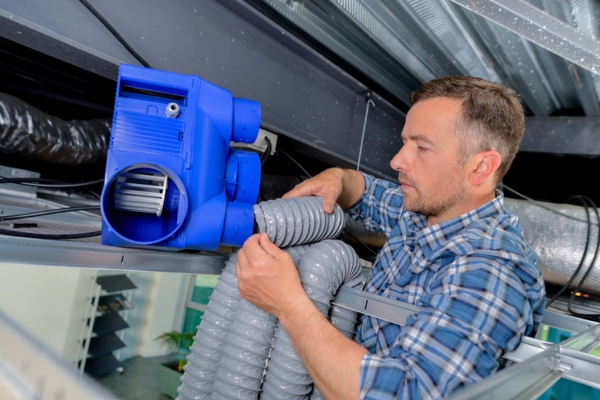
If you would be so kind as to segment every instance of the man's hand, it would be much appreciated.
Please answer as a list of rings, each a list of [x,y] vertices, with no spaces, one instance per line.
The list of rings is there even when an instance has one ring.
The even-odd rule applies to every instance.
[[[282,198],[308,196],[319,196],[323,198],[323,210],[330,215],[333,212],[336,201],[344,209],[349,207],[358,201],[364,190],[364,180],[362,175],[356,171],[346,170],[339,168],[332,168],[326,170],[312,178],[305,181],[299,184],[293,189],[284,195]]]
[[[243,298],[277,317],[281,326],[288,333],[293,345],[312,379],[325,397],[333,399],[359,399],[360,363],[367,350],[343,335],[324,317],[307,296],[302,286],[295,266],[290,256],[270,242],[266,234],[251,236],[239,251],[236,269],[240,294]]]
[[[290,256],[271,242],[266,234],[255,234],[248,239],[238,253],[238,259],[236,267],[240,296],[265,311],[277,317],[293,309],[298,299],[307,297],[301,285],[297,270]]]

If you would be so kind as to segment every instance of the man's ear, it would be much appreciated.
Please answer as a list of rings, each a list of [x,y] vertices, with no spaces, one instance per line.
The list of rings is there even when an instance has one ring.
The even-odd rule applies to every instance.
[[[478,186],[490,179],[494,180],[494,175],[501,162],[501,157],[499,153],[494,151],[488,151],[475,154],[471,161],[471,169],[469,175],[469,183],[474,186]]]

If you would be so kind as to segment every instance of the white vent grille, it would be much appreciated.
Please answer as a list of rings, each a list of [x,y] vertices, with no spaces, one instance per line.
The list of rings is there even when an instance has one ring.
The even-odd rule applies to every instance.
[[[168,179],[166,175],[158,173],[124,173],[118,177],[115,187],[115,209],[117,210],[156,214],[157,216],[161,216],[166,194]]]

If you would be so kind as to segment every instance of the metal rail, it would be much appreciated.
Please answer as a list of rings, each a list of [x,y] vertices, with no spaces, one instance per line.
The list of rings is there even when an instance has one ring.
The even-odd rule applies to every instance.
[[[595,73],[600,75],[600,43],[594,38],[576,29],[543,11],[522,0],[451,0],[455,3],[473,12],[486,18],[499,25],[556,54],[571,62]]]

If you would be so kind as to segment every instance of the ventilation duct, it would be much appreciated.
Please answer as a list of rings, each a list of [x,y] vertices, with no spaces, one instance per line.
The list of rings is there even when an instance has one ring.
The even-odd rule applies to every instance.
[[[0,92],[0,152],[16,154],[53,164],[69,166],[75,166],[94,162],[105,157],[108,145],[110,126],[109,120],[102,119],[86,121],[66,121],[49,115],[19,99]]]
[[[210,300],[194,341],[179,391],[179,399],[258,399],[292,399],[321,398],[294,349],[286,332],[278,324],[276,318],[239,297],[235,273],[236,255],[232,255],[225,268]],[[321,312],[348,338],[353,336],[358,314],[329,304],[342,284],[354,287],[362,286],[362,270],[357,256],[353,249],[344,243],[327,239],[337,236],[343,228],[344,215],[338,205],[332,215],[325,214],[321,207],[322,199],[316,198],[273,200],[255,205],[255,217],[260,230],[267,233],[271,241],[290,245],[285,250],[291,257],[297,267],[302,284],[309,297]],[[321,239],[318,244],[306,245],[298,244]],[[311,218],[312,224],[302,224]]]
[[[537,265],[543,275],[545,281],[560,285],[564,285],[575,271],[584,255],[584,250],[587,237],[587,214],[583,207],[565,204],[541,203],[542,207],[531,202],[521,200],[505,199],[504,205],[510,211],[518,216],[523,226],[524,235],[527,242],[537,257]],[[598,237],[598,227],[594,212],[590,210],[592,226],[590,232],[589,248],[584,261],[583,267],[578,276],[570,286],[575,287],[591,262],[595,251]],[[583,284],[581,289],[589,293],[600,294],[600,257],[598,257],[589,275]]]

